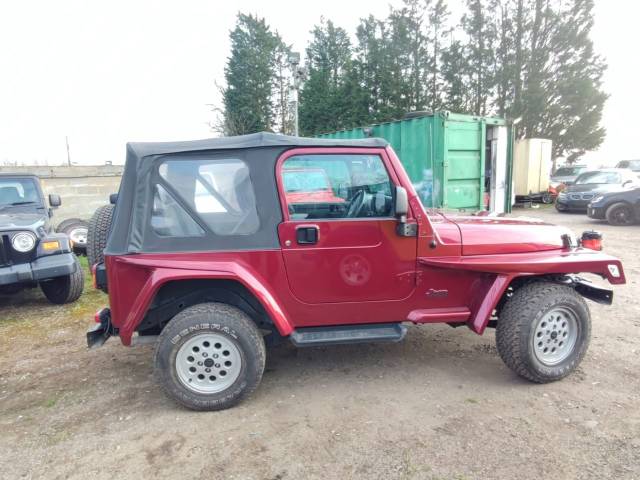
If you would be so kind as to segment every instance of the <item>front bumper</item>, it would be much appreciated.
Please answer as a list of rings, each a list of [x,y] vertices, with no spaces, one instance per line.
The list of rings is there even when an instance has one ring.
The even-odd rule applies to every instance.
[[[598,207],[590,205],[589,205],[587,209],[587,214],[589,218],[604,220],[606,217],[606,209],[602,207]]]
[[[75,256],[71,253],[64,253],[38,258],[31,262],[0,267],[0,285],[4,285],[46,280],[62,276],[70,275],[75,272],[77,267]]]
[[[588,207],[589,200],[574,200],[558,197],[556,200],[556,209],[560,211],[586,211]]]

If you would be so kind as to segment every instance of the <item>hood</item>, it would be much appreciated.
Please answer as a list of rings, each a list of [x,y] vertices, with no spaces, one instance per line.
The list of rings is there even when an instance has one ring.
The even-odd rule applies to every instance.
[[[37,213],[1,212],[0,215],[0,231],[10,231],[20,229],[26,229],[35,231],[38,228],[45,225],[47,219],[46,215]]]
[[[599,193],[619,191],[624,190],[620,184],[570,184],[564,191],[568,193],[585,192]]]
[[[536,219],[489,217],[446,216],[449,220],[457,225],[461,234],[463,255],[476,255],[522,253],[558,249],[564,248],[563,235],[568,234],[573,237],[572,232],[564,227],[559,227]]]

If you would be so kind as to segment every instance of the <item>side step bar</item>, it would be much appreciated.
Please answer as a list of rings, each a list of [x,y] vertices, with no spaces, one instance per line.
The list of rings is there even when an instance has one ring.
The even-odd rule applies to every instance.
[[[298,347],[306,347],[347,344],[377,342],[398,342],[402,340],[406,334],[407,328],[399,323],[388,323],[386,324],[346,325],[340,326],[298,328],[290,336],[292,343]]]

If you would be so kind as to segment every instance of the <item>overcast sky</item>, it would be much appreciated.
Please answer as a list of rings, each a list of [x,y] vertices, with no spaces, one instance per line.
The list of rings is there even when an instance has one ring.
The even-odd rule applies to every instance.
[[[160,1],[15,0],[0,3],[0,161],[57,165],[66,162],[65,135],[69,138],[72,161],[81,164],[123,163],[126,141],[184,140],[213,136],[207,124],[213,118],[208,104],[219,101],[214,82],[221,83],[229,49],[228,32],[233,28],[237,12],[257,13],[298,50],[304,51],[312,27],[324,15],[353,34],[358,18],[371,14],[381,17],[398,1],[323,0],[318,2],[241,0],[223,2],[214,0]],[[608,135],[600,150],[589,155],[592,162],[609,164],[621,159],[640,158],[640,143],[634,143],[638,133],[634,118],[640,107],[637,83],[640,76],[640,64],[635,37],[640,3],[633,0],[596,0],[596,26],[593,36],[597,50],[607,58],[609,66],[604,86],[611,96],[606,106],[604,121]],[[460,13],[462,0],[449,0],[450,9]]]

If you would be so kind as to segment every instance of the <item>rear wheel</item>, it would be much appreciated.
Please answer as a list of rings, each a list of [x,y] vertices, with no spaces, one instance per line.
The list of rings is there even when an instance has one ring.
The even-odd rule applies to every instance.
[[[264,370],[266,354],[264,340],[255,324],[244,312],[232,306],[220,303],[206,303],[190,307],[177,314],[162,331],[156,348],[155,359],[156,375],[168,395],[188,408],[196,410],[219,410],[232,407],[253,392],[260,382]]]
[[[621,225],[621,226],[633,224],[635,220],[633,211],[630,205],[625,203],[619,202],[612,205],[607,209],[606,214],[606,218],[608,222],[612,225]]]
[[[97,209],[89,222],[87,238],[87,255],[88,263],[90,268],[104,260],[104,252],[112,221],[114,206],[110,204],[102,206]]]
[[[553,203],[553,198],[550,192],[544,192],[542,195],[541,200],[543,204],[549,204]]]
[[[507,366],[520,376],[537,383],[545,383],[561,379],[577,368],[587,351],[590,339],[591,325],[590,313],[584,299],[571,287],[547,282],[536,282],[524,286],[517,290],[507,302],[500,314],[496,330],[496,341],[498,353]]]
[[[51,303],[58,304],[64,304],[76,301],[82,295],[84,284],[84,273],[78,259],[74,257],[76,269],[74,273],[41,282],[40,287],[46,297]]]

